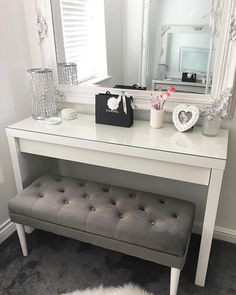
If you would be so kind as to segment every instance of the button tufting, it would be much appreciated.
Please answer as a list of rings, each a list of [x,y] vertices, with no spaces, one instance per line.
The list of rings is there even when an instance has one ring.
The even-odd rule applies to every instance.
[[[136,197],[137,196],[133,193],[131,193],[130,196],[130,198],[135,199]]]
[[[102,192],[106,192],[106,193],[110,191],[108,190],[110,189],[106,188],[101,189],[104,191]]]
[[[48,176],[45,178],[41,178],[37,180],[27,189],[19,194],[10,208],[12,214],[22,215],[22,210],[23,206],[31,208],[34,203],[33,211],[37,210],[37,218],[49,224],[54,219],[58,226],[68,225],[70,227],[76,226],[77,230],[90,232],[111,239],[117,238],[121,241],[145,248],[145,241],[139,238],[135,238],[133,231],[139,231],[141,237],[150,234],[151,237],[148,242],[148,247],[154,251],[160,252],[163,251],[169,256],[182,257],[185,255],[186,244],[190,235],[192,222],[195,210],[194,205],[186,203],[164,196],[157,195],[152,198],[149,193],[141,192],[135,189],[116,188],[108,184],[101,184],[78,179],[69,179],[57,176]],[[98,226],[98,221],[104,217],[104,211],[107,218],[102,226]],[[31,210],[24,210],[26,217],[33,219]],[[142,228],[137,228],[137,219],[143,224]],[[73,214],[73,223],[67,220]],[[106,189],[110,191],[107,193],[102,191]],[[185,219],[184,225],[180,220]],[[177,228],[181,229],[178,231],[174,230]],[[56,217],[59,211],[59,218]],[[23,200],[20,204],[19,199]]]

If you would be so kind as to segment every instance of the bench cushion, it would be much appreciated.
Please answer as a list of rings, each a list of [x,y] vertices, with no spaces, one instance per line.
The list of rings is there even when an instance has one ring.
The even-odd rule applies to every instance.
[[[170,254],[177,256],[184,256],[186,252],[191,231],[195,212],[195,205],[189,202],[177,199],[149,193],[97,183],[59,176],[45,175],[35,181],[21,192],[9,202],[9,212],[10,216],[14,222],[13,216],[19,215],[36,219],[94,234],[112,239],[119,240],[127,243]]]

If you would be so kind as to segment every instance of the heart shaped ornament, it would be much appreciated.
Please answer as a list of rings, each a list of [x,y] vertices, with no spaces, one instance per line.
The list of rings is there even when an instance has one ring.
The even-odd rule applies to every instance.
[[[176,128],[179,132],[183,132],[188,130],[194,126],[198,120],[199,118],[199,109],[195,106],[188,106],[184,104],[182,104],[176,106],[173,112],[172,117],[173,122]]]

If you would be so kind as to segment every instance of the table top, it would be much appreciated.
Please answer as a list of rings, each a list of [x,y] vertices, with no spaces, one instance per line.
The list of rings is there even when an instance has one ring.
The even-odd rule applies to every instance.
[[[164,124],[163,128],[157,129],[151,128],[148,121],[136,120],[131,128],[117,127],[114,126],[95,124],[95,116],[82,114],[78,114],[77,120],[65,121],[57,125],[48,125],[42,120],[35,120],[31,117],[16,123],[7,128],[10,129],[25,131],[30,132],[77,139],[89,141],[133,147],[137,148],[154,150],[189,155],[226,160],[227,156],[228,134],[228,130],[222,129],[217,137],[207,137],[201,134],[201,127],[196,127],[191,131],[181,133],[176,130],[173,124]]]
[[[152,80],[153,83],[160,84],[174,85],[189,86],[201,87],[205,88],[206,86],[206,84],[199,82],[184,82],[179,79],[165,79],[163,80]],[[211,85],[208,85],[209,88],[211,88]]]

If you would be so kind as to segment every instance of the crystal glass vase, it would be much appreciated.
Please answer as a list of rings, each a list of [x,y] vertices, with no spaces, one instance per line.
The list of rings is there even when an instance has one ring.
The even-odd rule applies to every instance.
[[[77,70],[77,66],[76,64],[71,62],[72,63],[58,63],[58,75],[59,83],[73,86],[73,85],[76,86],[78,85]]]
[[[221,120],[221,119],[217,117],[212,117],[206,116],[203,118],[202,127],[202,134],[208,136],[213,136],[211,137],[217,136],[220,130]]]
[[[40,120],[51,117],[56,115],[57,112],[56,107],[54,89],[54,85],[53,81],[52,70],[44,68],[38,68],[34,69],[27,70],[27,74],[29,83],[30,91],[32,102],[32,118]]]
[[[157,80],[164,80],[166,78],[167,66],[166,64],[158,64],[157,67]]]

